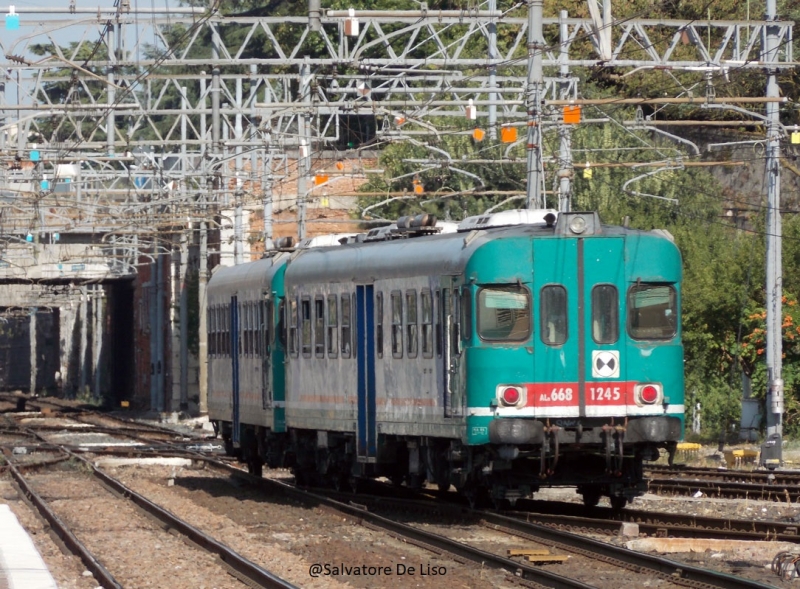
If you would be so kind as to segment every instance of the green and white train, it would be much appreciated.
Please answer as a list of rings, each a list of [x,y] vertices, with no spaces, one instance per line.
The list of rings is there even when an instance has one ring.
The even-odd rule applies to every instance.
[[[341,484],[382,476],[417,487],[428,481],[444,489],[452,486],[473,499],[485,494],[498,501],[530,495],[542,486],[576,486],[589,506],[605,494],[617,508],[644,490],[643,461],[656,459],[663,448],[672,455],[684,429],[683,357],[680,322],[681,256],[668,233],[602,225],[597,214],[522,210],[469,218],[445,233],[429,215],[401,219],[394,225],[317,248],[312,240],[291,251],[279,251],[259,261],[218,270],[209,282],[209,413],[231,453],[239,454],[257,474],[263,465],[292,467],[300,484]]]

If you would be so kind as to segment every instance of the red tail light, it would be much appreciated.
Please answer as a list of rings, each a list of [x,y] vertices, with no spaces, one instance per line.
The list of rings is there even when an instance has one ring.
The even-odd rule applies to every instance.
[[[660,403],[663,399],[663,386],[659,383],[644,383],[635,385],[635,403],[640,406],[645,405],[654,405]]]
[[[501,406],[508,407],[517,407],[525,405],[525,391],[521,386],[505,385],[501,385],[497,387],[496,396]]]
[[[520,398],[519,391],[513,387],[509,387],[504,390],[502,396],[503,403],[507,405],[515,405],[519,402]]]
[[[658,399],[659,395],[659,391],[655,386],[651,385],[647,385],[642,388],[641,393],[641,398],[643,403],[647,404],[651,404],[655,403]]]

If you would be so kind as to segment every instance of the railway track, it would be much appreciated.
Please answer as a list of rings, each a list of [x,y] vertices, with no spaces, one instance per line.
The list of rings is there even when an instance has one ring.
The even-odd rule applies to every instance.
[[[478,517],[478,524],[487,531],[563,550],[578,558],[594,560],[595,565],[588,565],[589,570],[600,565],[624,569],[630,576],[647,575],[661,579],[662,586],[746,588],[764,586],[763,584],[631,551],[566,532],[570,530],[604,533],[617,533],[620,520],[567,516],[524,514],[500,514],[489,512],[476,512],[468,517]],[[152,445],[133,448],[93,448],[90,452],[97,453],[162,456],[166,454],[193,457],[255,484],[276,489],[298,500],[334,511],[372,529],[381,529],[390,535],[439,554],[451,555],[457,561],[469,560],[487,566],[514,572],[518,578],[542,587],[588,587],[593,585],[577,579],[570,579],[511,559],[440,533],[434,533],[379,514],[379,508],[372,504],[366,510],[362,504],[371,501],[368,497],[350,496],[343,502],[272,480],[254,478],[239,469],[205,454],[166,442],[149,440]],[[641,532],[654,535],[690,535],[694,537],[719,537],[725,525],[719,522],[667,522],[661,520],[654,522],[639,521]],[[778,538],[783,535],[792,536],[789,525],[779,531],[764,524],[760,529],[747,531],[731,529],[722,532],[727,538],[748,539]],[[57,446],[40,442],[30,446],[32,452],[52,452]],[[148,432],[128,430],[116,434],[145,441]],[[451,506],[462,518],[465,511],[462,506]],[[43,439],[38,432],[27,428],[28,435],[36,435]],[[430,509],[441,511],[446,508],[438,504]],[[644,513],[640,516],[653,518],[653,514]],[[716,530],[705,530],[706,525],[713,526]],[[630,579],[620,585],[630,586]],[[354,498],[359,504],[351,504]]]
[[[351,498],[372,512],[415,513],[426,516],[425,521],[440,519],[444,514],[455,520],[472,519],[480,526],[558,549],[591,561],[588,566],[596,575],[598,566],[603,563],[645,575],[649,578],[659,578],[659,582],[688,587],[722,587],[726,588],[765,587],[764,584],[636,552],[562,530],[538,521],[539,514],[522,514],[518,513],[502,514],[485,510],[471,510],[461,505],[423,500],[395,499],[384,496],[369,496],[359,495]],[[582,532],[597,530],[599,520],[585,518],[585,522],[578,522]],[[347,500],[347,493],[324,491],[324,495],[337,500]],[[620,521],[614,523],[614,533],[619,531]],[[561,522],[570,521],[575,524],[578,517],[565,521],[562,517]],[[553,516],[549,522],[554,522],[557,516]],[[458,530],[463,533],[462,525]]]
[[[681,466],[649,466],[646,470],[646,474],[653,475],[657,478],[707,480],[770,485],[800,485],[800,471],[774,470],[766,471],[762,470],[748,471],[717,468],[704,468]]]
[[[693,496],[699,491],[705,496],[719,498],[730,498],[784,502],[785,503],[797,503],[800,498],[800,487],[789,485],[776,485],[707,480],[692,480],[665,478],[667,479],[649,479],[648,484],[648,490],[653,493],[670,495]]]
[[[512,514],[517,513],[522,517],[531,517],[544,524],[569,530],[594,532],[604,534],[617,534],[622,522],[638,523],[640,533],[656,537],[710,538],[738,540],[800,542],[800,525],[796,522],[764,521],[745,519],[719,518],[686,514],[636,510],[629,508],[619,512],[603,507],[597,507],[587,510],[583,505],[553,501],[519,500]]]
[[[80,488],[86,495],[99,503],[105,504],[112,496],[119,502],[132,504],[136,510],[120,507],[113,512],[120,518],[132,517],[129,529],[136,531],[137,535],[144,533],[153,543],[166,542],[158,534],[176,533],[188,540],[192,548],[186,547],[187,553],[199,550],[214,556],[210,563],[206,561],[204,573],[224,577],[231,575],[239,581],[239,586],[269,589],[293,589],[297,587],[243,557],[206,534],[153,503],[124,485],[116,479],[94,467],[90,462],[68,450],[62,449],[66,457],[77,462],[99,482],[107,492],[103,498],[93,494],[87,487],[81,475],[67,477],[71,481],[69,487]],[[96,538],[89,523],[77,522],[71,526],[64,522],[67,518],[59,516],[54,508],[15,464],[13,455],[7,448],[3,448],[7,467],[18,488],[20,495],[26,498],[69,550],[79,558],[104,589],[122,589],[123,584],[116,579],[104,562],[113,569],[113,552],[105,553],[106,544]],[[158,525],[148,526],[134,522],[137,511],[144,513]],[[155,559],[147,563],[151,575],[158,575],[159,562]],[[37,475],[39,485],[53,492],[53,488],[43,476]],[[52,465],[52,461],[43,461],[36,464],[28,464],[27,467],[40,469]],[[169,568],[162,573],[164,577],[173,579],[181,574]],[[89,538],[95,546],[94,554],[79,537]],[[198,557],[187,554],[188,562],[193,562]],[[79,527],[76,532],[71,527]],[[211,571],[215,566],[219,571]]]

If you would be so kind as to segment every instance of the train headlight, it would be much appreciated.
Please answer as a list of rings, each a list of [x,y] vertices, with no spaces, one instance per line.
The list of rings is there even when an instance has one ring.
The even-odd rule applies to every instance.
[[[576,234],[582,234],[586,229],[587,224],[585,219],[581,216],[577,216],[570,220],[569,226],[570,231]]]
[[[663,393],[662,386],[657,383],[649,383],[647,384],[640,384],[635,386],[635,400],[638,405],[655,405],[663,399]]]
[[[496,395],[502,407],[513,407],[524,406],[525,402],[525,390],[523,387],[507,385],[501,385],[497,387]]]

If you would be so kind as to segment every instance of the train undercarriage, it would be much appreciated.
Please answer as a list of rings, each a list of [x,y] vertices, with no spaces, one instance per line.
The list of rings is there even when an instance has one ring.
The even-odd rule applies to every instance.
[[[524,445],[496,444],[469,446],[455,440],[425,437],[381,436],[377,456],[371,462],[357,457],[355,434],[348,432],[293,430],[285,434],[275,434],[262,427],[242,426],[238,446],[233,445],[229,421],[217,425],[228,452],[246,463],[250,473],[260,476],[264,466],[291,468],[299,485],[356,490],[361,480],[385,477],[395,484],[420,489],[427,484],[444,491],[453,487],[474,505],[490,502],[496,506],[512,504],[518,499],[531,496],[542,487],[575,486],[587,507],[595,507],[603,496],[608,497],[613,508],[622,509],[631,499],[644,493],[646,485],[643,475],[643,462],[658,459],[661,448],[673,457],[677,441],[636,441],[625,444],[625,429],[611,426],[599,429],[594,438],[579,434],[578,439],[567,430],[552,427],[541,443]]]

